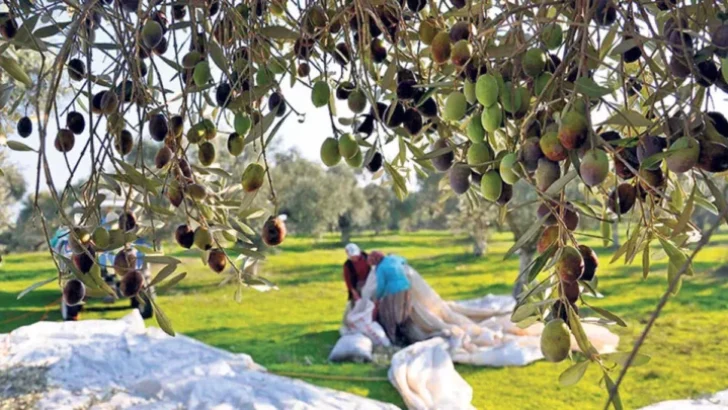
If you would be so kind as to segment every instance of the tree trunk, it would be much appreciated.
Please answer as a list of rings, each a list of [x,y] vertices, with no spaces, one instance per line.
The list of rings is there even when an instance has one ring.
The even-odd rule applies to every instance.
[[[524,287],[527,283],[528,272],[525,271],[531,263],[535,252],[531,249],[521,248],[519,252],[519,274],[514,285],[513,296],[516,297],[522,292]]]
[[[619,248],[620,244],[619,237],[619,222],[615,221],[612,226],[612,247],[616,249]]]
[[[473,237],[473,252],[476,257],[480,257],[482,256],[486,253],[487,247],[487,242],[484,236],[475,236],[477,237]]]
[[[350,241],[351,236],[352,232],[352,229],[347,227],[348,228],[342,228],[341,231],[341,242],[344,244],[348,244]]]

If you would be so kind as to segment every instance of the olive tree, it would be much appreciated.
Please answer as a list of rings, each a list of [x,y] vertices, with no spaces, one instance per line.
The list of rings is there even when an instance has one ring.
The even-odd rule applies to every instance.
[[[18,135],[27,136],[29,126],[37,130],[38,139],[8,142],[10,149],[35,151],[50,194],[58,201],[70,194],[84,202],[78,223],[60,207],[60,217],[72,230],[76,251],[92,258],[94,249],[127,249],[136,237],[152,234],[152,218],[162,222],[169,213],[181,213],[187,221],[176,230],[180,245],[196,248],[212,269],[241,284],[256,279],[227,260],[227,249],[234,248],[253,260],[262,256],[248,238],[259,234],[268,247],[285,241],[285,223],[278,218],[280,194],[268,163],[268,149],[282,122],[291,116],[306,119],[289,90],[305,90],[314,109],[325,110],[330,122],[306,130],[329,135],[321,147],[321,162],[386,173],[399,200],[408,197],[407,180],[415,174],[446,173],[450,189],[476,206],[500,206],[505,216],[525,205],[509,200],[510,185],[523,180],[536,196],[536,214],[505,257],[534,242],[543,250],[521,274],[532,284],[521,293],[512,320],[524,325],[541,320],[558,333],[573,333],[586,360],[575,362],[560,379],[566,384],[576,383],[589,365],[600,369],[609,393],[608,403],[618,403],[618,388],[668,299],[692,271],[691,260],[709,240],[717,225],[701,231],[689,219],[696,206],[713,209],[725,223],[728,205],[716,182],[728,168],[728,122],[716,105],[716,94],[728,91],[728,30],[724,3],[712,0],[663,0],[652,2],[601,0],[530,1],[320,0],[310,1],[252,0],[234,4],[227,0],[187,1],[99,0],[58,2],[9,0],[1,21],[3,82],[12,78],[32,96],[44,85],[33,78],[48,79],[47,99],[34,98],[35,120],[20,119]],[[661,247],[669,260],[666,290],[629,355],[602,355],[593,348],[581,326],[579,307],[587,305],[580,292],[593,292],[598,256],[574,235],[588,219],[609,225],[618,216],[631,222],[626,238],[614,255],[626,262],[640,260],[649,275],[652,243]],[[92,158],[87,180],[79,187],[57,186],[47,154],[50,149]],[[93,225],[101,188],[129,197],[117,230],[106,232]],[[215,165],[217,156],[239,155],[245,148],[253,152],[240,179]],[[252,205],[263,184],[273,212],[256,235],[247,220],[261,213]],[[163,142],[152,163],[124,159],[148,138]],[[40,72],[31,78],[18,63],[18,53],[30,50],[41,56]],[[61,276],[96,288],[94,262],[89,276],[77,268]],[[157,281],[170,276],[179,260],[161,255],[155,261],[167,264]],[[60,83],[70,78],[72,99],[56,99]],[[581,202],[569,196],[575,184],[591,193]],[[624,323],[607,310],[592,306],[607,322]],[[172,326],[155,304],[161,327],[172,334]],[[149,196],[169,198],[167,207],[150,204]],[[226,139],[226,152],[216,149],[215,139]],[[565,355],[548,354],[551,361],[565,360]],[[133,270],[123,280],[137,282]],[[144,293],[143,285],[126,287]],[[546,336],[545,347],[555,342]]]
[[[8,162],[7,157],[7,152],[0,150],[0,232],[4,232],[13,226],[13,221],[11,221],[11,208],[17,201],[21,200],[27,189],[27,187],[22,175],[16,165]]]

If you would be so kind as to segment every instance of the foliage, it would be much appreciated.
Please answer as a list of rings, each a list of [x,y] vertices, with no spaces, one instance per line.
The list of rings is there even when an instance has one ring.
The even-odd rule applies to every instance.
[[[392,209],[395,205],[396,200],[391,190],[384,187],[379,184],[371,183],[364,187],[365,200],[371,208],[371,210],[368,227],[378,233],[386,229],[391,225],[392,217]]]
[[[14,58],[23,70],[36,85],[41,82],[42,86],[29,88],[22,85],[22,83],[12,78],[0,78],[0,134],[9,134],[13,132],[17,121],[23,116],[32,114],[36,112],[35,101],[44,102],[50,95],[50,78],[47,74],[50,61],[45,62],[45,76],[40,76],[43,62],[39,53],[32,50],[7,48],[3,47],[2,52],[5,56]],[[57,96],[66,95],[69,90],[68,82],[64,80],[58,85]]]
[[[8,243],[8,249],[15,251],[23,251],[43,249],[47,249],[46,235],[43,226],[40,222],[40,217],[36,210],[39,208],[51,235],[54,233],[56,228],[63,225],[57,203],[53,197],[47,192],[40,192],[38,196],[32,195],[28,196],[22,201],[20,210],[14,227],[10,232]]]
[[[369,206],[362,191],[357,184],[357,179],[351,171],[341,167],[325,170],[320,165],[302,158],[295,152],[277,154],[271,173],[275,180],[278,194],[279,212],[287,215],[287,222],[296,233],[310,235],[319,235],[332,229],[339,230],[339,220],[344,217],[351,226],[367,226],[369,215]]]
[[[13,205],[22,198],[26,190],[26,184],[20,172],[16,166],[8,162],[6,151],[0,151],[0,232],[3,232],[12,226],[11,215],[11,210]]]
[[[489,228],[497,219],[497,211],[491,206],[480,206],[474,207],[463,197],[459,197],[458,207],[458,211],[448,215],[448,222],[451,229],[456,233],[461,234],[465,234],[473,241],[473,254],[480,257],[486,253],[487,239],[489,232]]]
[[[703,233],[689,220],[697,207],[709,208],[728,222],[728,204],[716,182],[728,169],[728,120],[715,110],[714,91],[728,92],[728,25],[724,25],[725,5],[714,1],[663,1],[647,4],[609,0],[556,2],[415,1],[356,1],[322,0],[311,2],[274,1],[165,3],[125,0],[114,2],[58,3],[11,0],[1,22],[3,79],[24,86],[36,110],[37,143],[7,142],[10,149],[37,151],[48,188],[58,203],[67,195],[82,202],[73,216],[58,206],[62,223],[76,227],[71,236],[88,249],[86,232],[94,229],[101,189],[124,195],[127,214],[113,236],[121,240],[114,247],[130,247],[134,237],[153,235],[157,226],[179,211],[196,234],[200,256],[207,261],[211,250],[234,248],[256,263],[263,257],[254,238],[275,247],[285,238],[286,227],[276,218],[288,188],[315,201],[323,197],[316,187],[330,177],[347,180],[342,167],[329,173],[309,171],[321,181],[304,178],[277,189],[267,154],[281,124],[294,113],[305,118],[286,97],[285,86],[311,90],[311,104],[329,114],[332,137],[322,145],[322,162],[387,174],[397,199],[408,197],[407,178],[447,171],[441,187],[466,196],[470,204],[496,202],[510,223],[530,221],[506,257],[536,242],[544,224],[556,226],[555,244],[527,274],[543,284],[521,295],[519,320],[550,321],[560,305],[582,350],[591,351],[589,341],[582,337],[579,309],[585,273],[583,256],[576,255],[582,219],[591,219],[606,227],[619,215],[630,222],[626,239],[611,260],[642,260],[644,276],[650,273],[649,246],[658,243],[670,257],[666,294],[676,293],[684,275],[691,276],[693,256],[709,241],[712,228]],[[46,151],[54,148],[62,152],[79,151],[92,158],[89,178],[77,187],[56,187]],[[307,209],[317,220],[339,225],[344,239],[370,212],[365,206],[333,210]],[[538,202],[537,218],[516,219],[512,211],[523,205],[510,200],[508,187],[521,179],[532,188]],[[221,142],[226,137],[229,154],[238,156],[246,145],[251,156],[240,179],[217,166]],[[164,143],[155,154],[155,164],[130,163],[123,158],[148,137]],[[603,357],[589,353],[588,360],[602,371],[612,401],[630,363],[615,378]],[[17,61],[17,53],[35,49],[46,64],[32,77]],[[61,119],[64,112],[81,109],[91,132],[74,134]],[[224,281],[234,280],[241,288],[253,279],[231,262]],[[320,225],[289,209],[301,231],[316,232]],[[71,102],[60,99],[58,85],[67,75],[73,81]],[[418,212],[445,217],[446,199]],[[271,215],[258,235],[248,225],[271,208]],[[262,186],[267,185],[270,208],[260,207],[255,201]],[[332,191],[327,194],[332,203],[354,193]],[[570,195],[576,185],[589,192],[583,199]],[[149,200],[165,196],[170,200],[162,208]],[[552,290],[560,303],[543,303]],[[387,145],[397,155],[383,157]],[[665,306],[659,304],[650,325]],[[48,134],[53,121],[58,135]]]

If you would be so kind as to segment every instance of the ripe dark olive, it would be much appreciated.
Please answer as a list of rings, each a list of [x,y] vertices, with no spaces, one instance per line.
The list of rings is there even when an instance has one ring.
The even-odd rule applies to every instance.
[[[635,46],[623,52],[623,60],[627,63],[631,63],[636,61],[642,56],[642,52],[640,48],[641,47]],[[629,39],[632,37],[626,36],[625,35],[625,40]]]
[[[383,156],[380,152],[376,152],[371,159],[366,165],[366,167],[370,172],[374,173],[381,169],[383,162]]]
[[[227,258],[224,252],[220,249],[211,249],[209,253],[207,262],[210,269],[217,273],[220,273],[224,271],[227,263]]]
[[[364,116],[363,121],[357,126],[356,132],[364,135],[369,136],[373,133],[374,129],[374,123],[375,119],[372,115],[368,114]]]
[[[80,280],[76,279],[72,279],[65,283],[63,290],[63,299],[66,305],[70,306],[74,306],[80,304],[85,297],[86,292],[84,284]]]
[[[232,92],[232,87],[229,83],[225,82],[219,85],[216,90],[215,96],[217,105],[222,108],[227,108],[230,101],[230,97]]]
[[[120,215],[118,222],[119,229],[126,232],[133,230],[137,225],[136,217],[133,213],[129,211],[125,211]]]
[[[717,79],[720,74],[718,67],[714,61],[711,59],[709,60],[703,61],[697,64],[696,81],[704,87],[709,87],[715,83]]]
[[[436,117],[438,114],[438,107],[436,101],[431,97],[426,100],[422,102],[422,103],[418,108],[419,112],[425,117],[428,118]]]
[[[354,84],[348,81],[344,81],[337,86],[336,91],[336,98],[340,100],[346,100],[349,96],[352,91],[356,88]]]
[[[141,272],[137,270],[133,270],[126,273],[122,278],[119,284],[119,289],[124,297],[131,297],[136,295],[140,292],[144,285],[144,278]]]
[[[166,117],[162,114],[155,114],[150,118],[148,127],[151,137],[156,141],[163,141],[169,131]]]
[[[271,112],[276,112],[276,116],[280,117],[284,115],[286,111],[286,105],[283,97],[279,92],[275,92],[270,95],[268,102],[268,106]]]
[[[67,114],[66,121],[66,125],[74,134],[79,135],[84,132],[85,126],[85,118],[80,112],[72,111]]]
[[[81,59],[75,58],[68,61],[68,73],[70,78],[75,81],[80,81],[84,78],[86,74],[86,69],[85,64]]]
[[[19,135],[23,138],[27,138],[32,132],[33,126],[32,122],[29,117],[25,116],[20,119],[17,124],[17,131]]]
[[[287,232],[286,227],[283,221],[278,218],[270,217],[264,224],[262,231],[262,238],[264,243],[269,246],[277,246],[281,244],[285,238]]]

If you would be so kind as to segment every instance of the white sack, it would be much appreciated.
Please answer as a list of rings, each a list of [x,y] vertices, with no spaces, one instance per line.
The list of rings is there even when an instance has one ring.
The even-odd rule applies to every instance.
[[[455,371],[453,363],[448,352],[448,341],[442,338],[433,338],[426,341],[416,343],[398,352],[393,356],[389,373],[390,382],[397,388],[409,410],[474,409],[471,404],[473,393],[472,389],[462,377]]]
[[[366,336],[360,333],[355,333],[342,336],[337,342],[330,354],[328,360],[334,362],[371,362],[373,345],[371,340]]]
[[[351,333],[361,333],[370,339],[375,346],[390,346],[391,344],[384,330],[381,325],[373,320],[373,316],[375,305],[371,300],[362,298],[355,303],[353,308],[348,312],[345,321],[347,328],[353,331]]]
[[[674,400],[661,402],[642,408],[641,410],[728,410],[728,389],[717,393],[711,396],[696,399]]]

